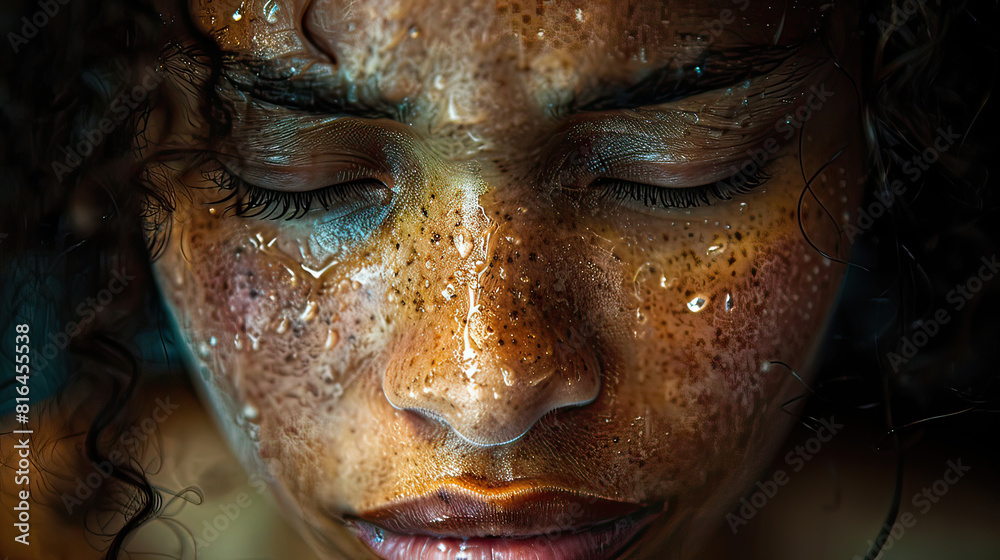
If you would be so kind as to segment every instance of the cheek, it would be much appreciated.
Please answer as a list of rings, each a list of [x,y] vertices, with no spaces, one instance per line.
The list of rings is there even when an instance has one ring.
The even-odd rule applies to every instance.
[[[844,267],[821,255],[808,241],[836,256],[839,234],[827,211],[844,219],[844,209],[857,198],[856,188],[823,194],[825,209],[814,203],[798,203],[803,184],[784,175],[769,182],[767,194],[750,196],[712,209],[710,213],[681,213],[677,219],[635,220],[629,227],[605,232],[616,237],[626,280],[621,289],[630,307],[627,324],[632,335],[622,351],[622,378],[606,406],[621,418],[617,427],[631,443],[628,456],[657,458],[643,462],[647,485],[640,492],[706,496],[740,492],[741,483],[753,477],[794,417],[780,408],[784,402],[805,390],[792,374],[792,369],[808,382],[811,359],[840,286]],[[833,168],[830,177],[841,177],[840,168]]]
[[[217,216],[196,202],[177,211],[168,247],[154,265],[165,297],[176,316],[205,385],[223,421],[238,433],[232,437],[251,440],[262,459],[295,455],[299,472],[308,472],[318,463],[317,446],[301,446],[300,441],[321,439],[316,424],[332,421],[339,422],[358,412],[346,394],[373,391],[379,384],[373,383],[365,364],[382,349],[392,317],[385,317],[369,267],[349,255],[350,251],[331,252],[329,227],[319,237],[276,223]],[[295,482],[298,473],[292,471],[288,478]]]

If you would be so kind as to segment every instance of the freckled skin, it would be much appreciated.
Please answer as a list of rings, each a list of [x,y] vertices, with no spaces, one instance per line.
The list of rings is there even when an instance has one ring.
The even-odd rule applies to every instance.
[[[564,22],[529,40],[511,21],[506,3],[440,9],[408,3],[362,3],[348,9],[320,1],[305,20],[316,43],[339,55],[335,67],[369,88],[374,67],[386,96],[411,99],[414,109],[405,125],[374,122],[371,127],[392,129],[379,162],[393,172],[391,202],[337,220],[321,209],[289,222],[236,217],[216,203],[218,191],[194,172],[176,178],[188,189],[168,218],[172,236],[155,268],[165,298],[184,334],[210,401],[250,469],[268,469],[279,492],[319,548],[357,558],[365,549],[338,523],[345,517],[433,487],[436,480],[459,479],[489,488],[528,478],[618,500],[665,505],[665,513],[634,548],[635,558],[690,554],[696,537],[721,518],[766,465],[794,418],[779,407],[802,390],[781,361],[807,377],[812,356],[845,271],[810,248],[800,230],[799,214],[812,242],[833,256],[847,253],[831,219],[811,196],[799,205],[804,173],[811,175],[844,145],[850,146],[813,184],[814,192],[841,227],[859,200],[862,162],[853,94],[843,76],[827,75],[833,99],[808,121],[801,155],[794,136],[768,164],[769,180],[753,192],[691,210],[650,208],[549,185],[545,141],[560,129],[540,99],[562,99],[594,82],[638,75],[678,54],[678,35],[733,3],[723,1],[677,17],[640,38],[638,30],[660,8],[639,2],[624,12],[607,6],[558,5],[542,21]],[[307,51],[300,30],[269,30],[250,3],[219,43],[271,53]],[[781,16],[748,10],[733,30],[765,28]],[[788,21],[788,41],[807,32],[809,15],[795,12]],[[299,21],[302,8],[282,3],[276,21]],[[233,8],[212,14],[192,10],[207,31]],[[453,33],[448,25],[458,14],[470,24]],[[255,437],[238,415],[248,404]],[[454,37],[480,39],[460,49]]]

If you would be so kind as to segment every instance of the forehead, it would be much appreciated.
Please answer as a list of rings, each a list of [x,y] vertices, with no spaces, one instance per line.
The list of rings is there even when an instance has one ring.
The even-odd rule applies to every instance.
[[[196,24],[229,52],[239,57],[277,61],[301,67],[320,65],[361,91],[389,102],[421,99],[426,103],[440,105],[453,121],[474,121],[482,117],[489,97],[524,98],[524,103],[557,102],[603,83],[629,82],[666,63],[694,64],[711,50],[775,44],[796,44],[815,30],[821,1],[781,2],[779,7],[749,0],[634,0],[608,1],[512,0],[233,0],[207,3],[192,0],[190,7]]]

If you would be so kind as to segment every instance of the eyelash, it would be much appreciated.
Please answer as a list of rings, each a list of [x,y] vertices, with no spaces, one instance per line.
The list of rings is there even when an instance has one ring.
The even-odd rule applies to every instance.
[[[232,201],[222,212],[226,213],[232,211],[236,216],[275,220],[291,220],[302,217],[317,205],[328,211],[336,204],[364,199],[371,196],[371,188],[385,188],[384,184],[374,179],[361,179],[310,191],[292,192],[275,191],[250,184],[222,167],[203,174],[211,182],[226,195],[207,204],[214,205]],[[767,182],[771,176],[763,169],[757,169],[753,175],[737,174],[727,179],[701,186],[680,188],[666,188],[637,182],[607,178],[598,179],[590,184],[589,189],[600,189],[599,199],[630,200],[641,203],[644,207],[655,207],[685,209],[726,201],[740,195],[752,192]]]
[[[739,173],[729,178],[705,185],[681,188],[667,188],[636,182],[604,178],[592,182],[589,188],[602,190],[598,196],[602,199],[613,198],[619,201],[627,199],[642,203],[646,207],[676,208],[681,209],[710,205],[716,202],[730,200],[736,196],[752,192],[767,182],[771,176],[763,169],[759,169],[749,176]]]
[[[275,191],[250,184],[221,166],[218,170],[205,173],[205,178],[213,182],[220,191],[228,191],[224,197],[207,203],[213,205],[232,201],[224,210],[224,213],[232,211],[235,215],[241,217],[277,220],[281,219],[290,220],[302,217],[317,205],[328,211],[335,205],[350,201],[363,200],[371,195],[373,188],[385,189],[385,185],[376,179],[361,179],[329,186],[310,191],[292,192]]]

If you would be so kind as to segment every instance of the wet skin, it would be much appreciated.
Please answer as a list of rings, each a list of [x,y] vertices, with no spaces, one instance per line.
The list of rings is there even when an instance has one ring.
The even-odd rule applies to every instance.
[[[154,186],[173,195],[173,212],[152,210],[148,223],[170,236],[153,269],[213,409],[250,470],[265,470],[306,536],[331,557],[363,555],[366,547],[344,527],[368,511],[446,486],[451,494],[507,492],[507,507],[541,510],[529,488],[542,487],[646,506],[659,517],[621,554],[655,558],[690,555],[699,535],[720,519],[763,469],[794,419],[780,405],[803,390],[781,361],[806,378],[845,268],[812,249],[801,231],[829,255],[843,257],[849,248],[837,228],[851,221],[861,192],[862,160],[854,91],[828,53],[851,65],[837,31],[850,19],[841,7],[821,16],[812,3],[785,11],[728,1],[586,4],[525,5],[365,2],[347,9],[338,2],[236,4],[190,8],[196,24],[233,56],[218,87],[232,121],[228,134],[215,134],[181,83],[201,80],[177,53],[168,58],[168,96],[187,114],[161,145],[191,145],[212,156],[150,165]],[[227,172],[270,191],[326,193],[307,210],[268,205],[224,179]],[[693,187],[743,179],[743,191],[682,208]],[[645,96],[620,94],[670,62],[679,68]],[[526,535],[532,529],[483,518],[481,536]],[[574,529],[585,516],[570,507],[556,524]],[[814,36],[815,27],[831,28],[829,50]],[[271,59],[264,70],[252,58]]]

